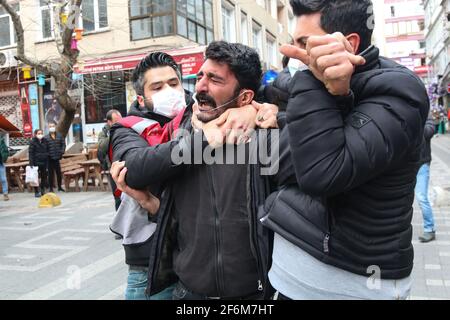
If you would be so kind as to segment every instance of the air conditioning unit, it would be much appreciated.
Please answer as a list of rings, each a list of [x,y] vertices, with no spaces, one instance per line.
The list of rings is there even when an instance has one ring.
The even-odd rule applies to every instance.
[[[0,51],[0,68],[5,68],[16,67],[17,65],[17,60],[13,57],[18,54],[16,49],[8,49],[10,50],[6,50]]]

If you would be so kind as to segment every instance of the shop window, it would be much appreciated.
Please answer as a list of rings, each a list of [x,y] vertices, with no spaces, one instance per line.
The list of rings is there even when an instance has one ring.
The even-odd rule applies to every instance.
[[[97,123],[104,122],[107,112],[112,109],[116,109],[120,111],[123,116],[125,116],[127,111],[126,98],[126,92],[125,85],[128,80],[129,82],[130,72],[118,71],[94,74],[89,74],[84,76],[84,101],[85,107],[86,123]]]

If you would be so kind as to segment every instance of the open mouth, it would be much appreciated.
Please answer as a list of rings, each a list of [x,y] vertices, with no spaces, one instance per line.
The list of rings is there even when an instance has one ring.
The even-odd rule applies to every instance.
[[[216,104],[213,98],[205,94],[204,94],[201,93],[196,95],[197,104],[198,104],[199,111],[204,112],[208,111],[215,108]]]

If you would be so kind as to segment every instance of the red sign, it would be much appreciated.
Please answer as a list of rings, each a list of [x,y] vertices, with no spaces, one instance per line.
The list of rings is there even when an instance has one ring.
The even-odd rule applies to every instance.
[[[88,74],[93,73],[98,73],[114,71],[134,69],[139,62],[145,57],[145,54],[115,59],[111,59],[110,61],[88,63],[84,65],[80,63],[74,69],[76,73]],[[181,65],[182,73],[183,76],[196,75],[204,61],[203,51],[198,53],[184,54],[179,55],[173,54],[172,55],[177,64]]]
[[[24,137],[32,137],[32,125],[30,111],[30,106],[28,96],[28,85],[22,85],[19,89],[20,102],[22,114],[23,127]]]
[[[190,54],[175,56],[173,56],[174,60],[182,67],[182,76],[196,75],[199,71],[204,61],[204,57],[203,53],[197,53],[195,54]]]
[[[414,69],[415,73],[419,74],[426,73],[428,72],[429,68],[428,66],[421,66],[419,67],[415,67]]]

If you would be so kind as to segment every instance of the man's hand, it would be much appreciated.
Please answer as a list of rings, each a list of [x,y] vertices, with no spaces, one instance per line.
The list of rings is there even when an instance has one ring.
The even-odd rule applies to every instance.
[[[197,117],[195,110],[195,105],[194,110],[191,120],[192,125],[195,130],[202,130],[203,134],[206,138],[210,147],[217,148],[223,145],[225,141],[225,137],[218,125],[217,126],[218,121],[222,122],[223,120],[219,118],[206,123],[201,122]]]
[[[226,138],[226,144],[237,144],[246,143],[249,139],[253,131],[256,126],[256,122],[257,110],[251,105],[247,105],[242,107],[229,109],[224,112],[219,118],[217,124],[219,126]]]
[[[160,203],[159,199],[152,195],[150,192],[142,190],[138,190],[131,188],[126,184],[125,179],[127,169],[125,166],[125,162],[119,162],[117,161],[112,164],[110,171],[111,176],[120,190],[138,202],[142,208],[146,209],[152,216],[157,213],[159,209]]]
[[[221,147],[224,143],[231,144],[238,144],[247,142],[256,125],[256,118],[257,110],[251,105],[244,106],[239,108],[228,109],[221,115],[218,118],[206,123],[199,121],[196,115],[196,108],[194,104],[192,120],[191,118],[192,124],[195,129],[202,130],[210,146],[214,148]]]
[[[366,61],[363,57],[356,55],[351,45],[342,33],[337,32],[331,35],[317,36],[312,36],[308,38],[306,50],[290,45],[285,45],[280,48],[280,52],[288,57],[301,60],[305,64],[306,64],[317,79],[323,82],[330,94],[338,96],[350,94],[350,81],[355,69],[355,66],[364,65]]]
[[[274,128],[278,128],[277,116],[278,112],[278,108],[276,105],[267,103],[261,104],[254,101],[253,100],[252,104],[258,111],[256,119],[256,125],[261,128],[264,129]]]

